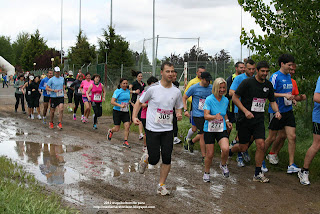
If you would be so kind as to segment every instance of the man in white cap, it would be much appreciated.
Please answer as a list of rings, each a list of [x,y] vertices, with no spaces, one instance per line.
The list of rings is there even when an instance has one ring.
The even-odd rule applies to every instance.
[[[60,68],[55,66],[54,71],[54,77],[51,78],[47,83],[46,90],[51,92],[50,93],[51,102],[50,111],[50,119],[49,128],[52,129],[54,128],[53,124],[53,120],[56,107],[57,109],[58,107],[59,115],[58,121],[59,121],[57,128],[61,130],[62,128],[62,121],[64,106],[64,95],[65,91],[64,78],[60,76]]]
[[[68,76],[65,79],[65,85],[67,88],[67,93],[68,101],[67,108],[69,112],[71,112],[74,110],[71,108],[73,96],[74,94],[74,89],[73,91],[71,87],[70,89],[71,84],[75,81],[75,78],[73,77],[73,73],[71,70],[68,72]]]

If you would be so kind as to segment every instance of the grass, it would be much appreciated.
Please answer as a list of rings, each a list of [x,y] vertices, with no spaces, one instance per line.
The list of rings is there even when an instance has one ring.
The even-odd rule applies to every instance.
[[[33,213],[37,214],[54,213],[59,214],[78,213],[78,211],[61,205],[61,198],[55,194],[48,195],[44,193],[44,188],[38,184],[33,176],[25,172],[22,167],[18,165],[5,157],[1,156],[0,159],[0,213]]]

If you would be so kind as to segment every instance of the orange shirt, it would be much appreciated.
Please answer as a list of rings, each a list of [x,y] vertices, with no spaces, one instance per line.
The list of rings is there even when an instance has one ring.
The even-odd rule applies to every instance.
[[[295,80],[291,78],[292,84],[293,86],[292,91],[292,95],[299,95],[299,93],[297,84]]]

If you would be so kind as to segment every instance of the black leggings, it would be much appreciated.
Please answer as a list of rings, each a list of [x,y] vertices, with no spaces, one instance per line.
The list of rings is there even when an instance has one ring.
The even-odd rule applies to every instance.
[[[149,164],[154,165],[155,165],[159,162],[160,158],[160,154],[161,152],[162,162],[164,164],[171,164],[171,156],[173,148],[173,131],[157,132],[153,132],[146,129],[146,141],[149,158],[148,159]]]
[[[75,95],[74,98],[75,104],[74,113],[76,113],[80,102],[81,110],[81,114],[84,115],[84,104],[82,99],[82,95],[78,96],[79,95]]]
[[[177,137],[178,133],[178,128],[177,119],[175,111],[174,110],[173,117],[173,131],[174,137]]]
[[[101,102],[92,102],[92,107],[94,111],[94,124],[97,124],[97,118],[101,116],[102,116],[102,107]]]
[[[22,111],[24,112],[25,111],[24,96],[23,94],[19,94],[15,93],[16,102],[15,107],[16,112],[17,110],[19,105],[20,99],[21,101]]]

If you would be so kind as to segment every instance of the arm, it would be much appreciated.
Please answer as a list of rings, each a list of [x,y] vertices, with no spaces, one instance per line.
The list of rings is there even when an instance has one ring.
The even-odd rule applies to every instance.
[[[289,100],[293,100],[295,96],[291,94],[283,93],[274,93],[274,96],[277,97],[284,97],[288,99]]]
[[[254,115],[244,107],[239,98],[241,97],[235,93],[234,93],[232,97],[232,100],[235,105],[244,113],[247,119],[251,119],[254,118]]]
[[[104,86],[105,85],[101,84],[102,88],[102,101],[105,101],[105,91]]]
[[[124,108],[125,106],[117,103],[116,100],[116,98],[111,98],[111,103],[113,106],[117,106],[121,108]]]
[[[306,100],[306,95],[304,94],[300,94],[302,95],[296,95],[294,96],[294,100],[299,101],[300,101]]]
[[[27,85],[27,83],[26,83],[22,86],[21,90],[23,94],[25,94],[24,90]]]
[[[229,120],[227,115],[226,113],[225,118],[227,129],[232,130],[232,124]]]
[[[132,116],[132,120],[134,124],[138,125],[142,122],[137,118],[137,115],[141,107],[141,103],[139,99],[138,98],[134,106]]]
[[[182,109],[176,109],[176,116],[178,121],[181,121],[182,119]]]
[[[314,97],[313,98],[314,102],[320,103],[320,93],[314,93]]]
[[[229,95],[232,99],[234,92],[235,94],[235,90],[229,89]]]
[[[89,102],[90,100],[91,102],[91,97],[89,96],[89,92],[90,93],[93,86],[92,84],[91,84],[86,92],[86,96]]]
[[[212,115],[210,114],[210,110],[205,109],[204,112],[204,119],[209,121],[213,120],[218,119],[218,120],[223,119],[221,115],[219,114],[221,113],[215,114],[217,115]]]
[[[272,109],[275,113],[275,117],[280,120],[281,118],[281,114],[280,114],[278,106],[276,102],[270,102],[270,105]]]
[[[187,101],[188,97],[185,93],[182,98],[184,111],[184,114],[186,117],[190,117],[190,115],[188,111],[187,105]]]
[[[19,88],[18,83],[18,81],[16,81],[14,85],[14,88]]]

